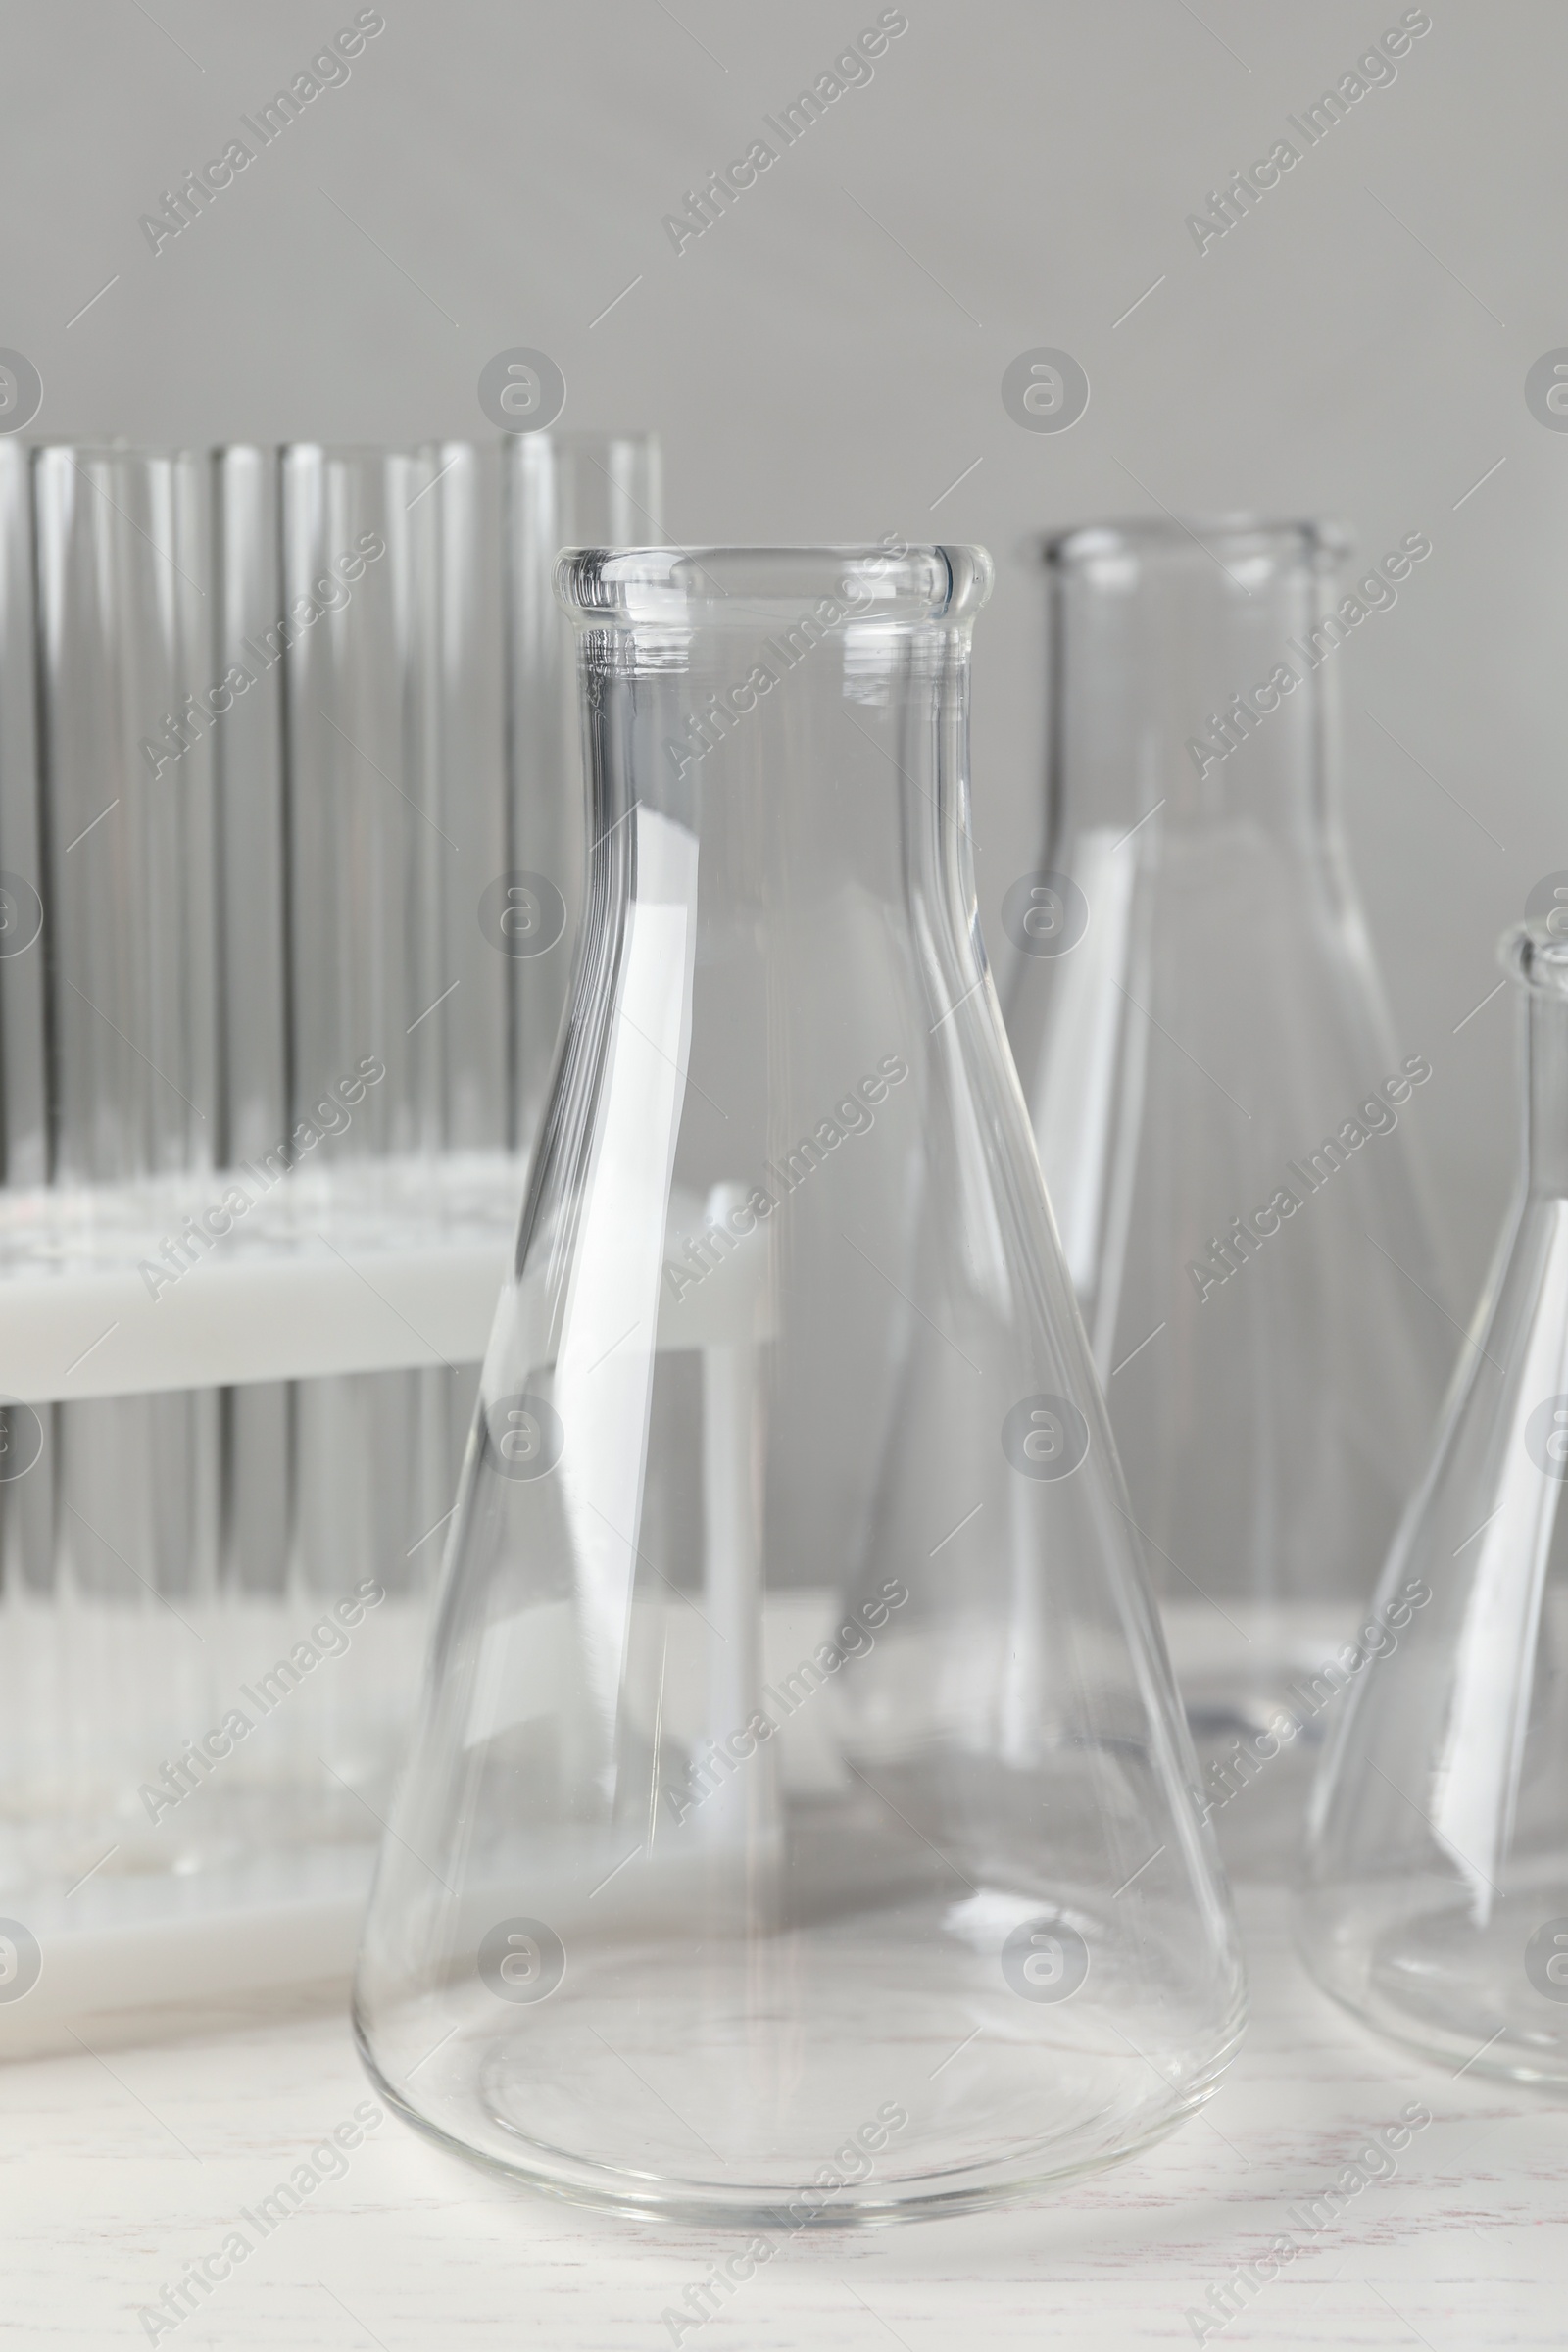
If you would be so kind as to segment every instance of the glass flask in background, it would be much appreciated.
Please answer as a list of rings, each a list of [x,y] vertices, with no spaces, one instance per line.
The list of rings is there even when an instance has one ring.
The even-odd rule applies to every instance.
[[[1344,538],[1317,524],[1238,521],[1192,532],[1175,523],[1084,528],[1048,543],[1052,685],[1047,841],[1040,869],[1016,881],[1003,910],[1017,956],[1007,1018],[1058,1230],[1110,1412],[1223,1847],[1230,1860],[1275,1869],[1290,1858],[1331,1695],[1328,1675],[1382,1559],[1431,1428],[1453,1345],[1410,1141],[1438,1041],[1419,1033],[1395,1042],[1344,859],[1336,805],[1336,651],[1370,605],[1398,591],[1378,573],[1351,594]],[[1388,567],[1404,578],[1425,551],[1412,539]]]
[[[1446,2062],[1522,2081],[1568,2083],[1568,947],[1547,921],[1518,927],[1501,941],[1502,967],[1518,986],[1524,1088],[1523,1184],[1455,1373],[1454,1388],[1424,1477],[1402,1520],[1359,1639],[1365,1663],[1348,1693],[1315,1790],[1298,1930],[1306,1960],[1323,1987],[1375,2028]]]
[[[992,574],[982,550],[574,551],[557,575],[577,626],[591,793],[589,916],[546,1122],[484,1369],[418,1725],[378,1866],[357,1979],[356,2025],[371,2075],[404,2115],[448,2144],[557,2195],[692,2219],[851,2223],[989,2204],[1123,2156],[1168,2130],[1211,2090],[1241,2030],[1241,1964],[1186,1736],[976,929],[967,831],[968,643]]]

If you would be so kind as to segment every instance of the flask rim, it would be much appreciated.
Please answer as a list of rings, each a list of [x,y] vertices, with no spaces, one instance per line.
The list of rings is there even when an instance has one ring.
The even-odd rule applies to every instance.
[[[889,544],[710,547],[566,548],[558,557],[554,581],[558,599],[578,627],[600,630],[654,624],[713,627],[753,624],[759,618],[798,617],[826,604],[838,608],[833,615],[816,611],[818,619],[830,626],[840,620],[966,628],[991,594],[995,565],[984,547],[935,544],[910,545],[899,539]]]
[[[1538,998],[1568,1004],[1568,938],[1552,933],[1545,918],[1533,917],[1514,925],[1502,934],[1496,949],[1497,962],[1507,977]]]
[[[1207,515],[1137,517],[1101,520],[1049,533],[1038,544],[1039,558],[1050,571],[1068,570],[1112,556],[1202,558],[1214,555],[1270,557],[1283,564],[1295,559],[1322,571],[1334,571],[1353,554],[1356,539],[1348,525],[1330,517],[1273,518],[1243,512]]]

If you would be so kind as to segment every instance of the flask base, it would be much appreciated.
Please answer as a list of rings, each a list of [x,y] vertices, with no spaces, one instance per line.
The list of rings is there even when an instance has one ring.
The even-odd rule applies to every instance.
[[[1210,2096],[1240,2034],[1240,2018],[1213,2051],[1171,2057],[1169,2021],[1136,2015],[1113,1990],[1102,2001],[1020,1999],[999,1977],[994,1992],[976,1984],[972,1952],[942,1959],[932,1921],[897,1915],[874,1941],[811,1935],[693,1949],[617,1944],[575,1963],[550,1998],[508,2008],[477,1979],[381,2012],[373,2035],[357,2016],[360,2050],[376,2088],[409,2122],[443,2145],[531,2188],[580,2204],[698,2225],[749,2227],[773,2238],[806,2229],[870,2227],[1016,2203],[1131,2156],[1161,2138]],[[808,1984],[809,2042],[790,2024]],[[924,1945],[916,1984],[910,1960]]]
[[[1364,1888],[1337,1917],[1317,1893],[1298,1910],[1298,1938],[1305,1963],[1322,1989],[1375,2032],[1449,2068],[1525,2083],[1568,2085],[1568,1878],[1496,1899],[1482,1922],[1468,1896],[1451,1883],[1402,1890],[1374,1908]]]

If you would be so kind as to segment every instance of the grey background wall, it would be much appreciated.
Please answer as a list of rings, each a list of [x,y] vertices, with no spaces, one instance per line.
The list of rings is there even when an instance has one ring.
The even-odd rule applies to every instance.
[[[1464,1020],[1494,983],[1494,939],[1543,874],[1568,865],[1560,645],[1568,596],[1568,441],[1526,408],[1527,369],[1568,338],[1568,13],[1548,0],[1430,0],[1431,30],[1233,230],[1200,253],[1186,220],[1234,169],[1255,160],[1405,12],[1400,0],[906,0],[907,30],[711,229],[677,253],[661,221],[882,12],[852,0],[600,0],[592,7],[383,0],[384,30],[192,223],[154,251],[139,221],[360,13],[351,1],[57,0],[38,8],[5,10],[6,127],[0,157],[8,249],[0,335],[42,372],[38,434],[197,444],[223,438],[386,440],[487,433],[475,381],[503,347],[543,347],[566,374],[565,426],[654,425],[663,437],[670,534],[690,541],[937,536],[984,540],[999,559],[999,591],[977,636],[974,749],[981,897],[995,953],[1000,897],[1036,848],[1044,700],[1040,583],[1029,546],[1043,528],[1103,514],[1256,510],[1345,516],[1371,556],[1419,529],[1434,556],[1343,653],[1346,825],[1403,1050],[1429,1054],[1436,1073],[1418,1110],[1465,1301],[1482,1269],[1512,1175],[1512,1031],[1506,993]],[[1091,406],[1069,433],[1022,431],[999,396],[1006,363],[1031,346],[1065,347],[1089,372]]]

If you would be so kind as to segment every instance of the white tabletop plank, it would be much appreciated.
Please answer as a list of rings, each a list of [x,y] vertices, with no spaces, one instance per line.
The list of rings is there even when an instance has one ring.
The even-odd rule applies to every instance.
[[[909,2352],[948,2352],[956,2344],[1128,2348],[1191,2344],[1210,2288],[1288,2230],[1304,2245],[1208,2342],[1231,2347],[1560,2347],[1568,2335],[1568,2118],[1560,2101],[1403,2058],[1346,2022],[1306,1982],[1289,1951],[1279,1893],[1256,1886],[1241,1894],[1253,1973],[1253,2021],[1241,2058],[1207,2111],[1151,2154],[1029,2208],[865,2234],[781,2238],[775,2258],[680,2342],[710,2352],[865,2352],[902,2341]],[[29,2346],[100,2347],[148,2341],[137,2315],[197,2257],[219,2254],[228,2231],[370,2093],[339,2013],[238,2027],[178,2045],[18,2063],[2,2070],[7,2335]],[[345,2163],[255,2248],[161,2344],[340,2352],[461,2346],[653,2352],[675,2341],[664,2315],[737,2241],[717,2234],[619,2224],[524,2194],[435,2151],[388,2115]],[[1376,2127],[1394,2123],[1409,2101],[1431,2111],[1386,2180],[1372,2182],[1315,2236],[1300,2216]]]

